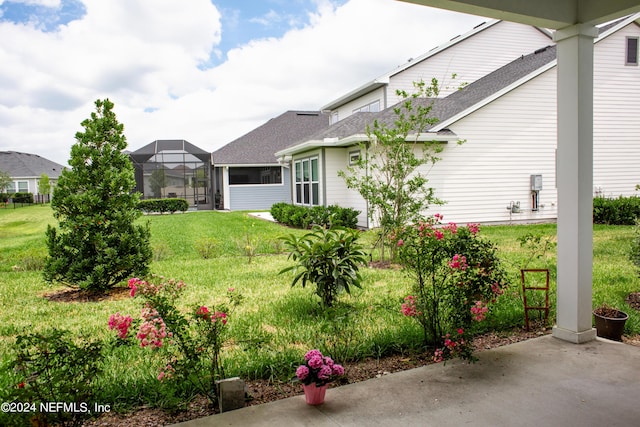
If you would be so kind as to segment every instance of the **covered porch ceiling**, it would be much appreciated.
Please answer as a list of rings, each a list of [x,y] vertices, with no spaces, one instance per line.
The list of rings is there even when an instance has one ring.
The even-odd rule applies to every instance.
[[[498,19],[522,23],[535,26],[552,29],[558,29],[582,23],[596,25],[627,15],[640,11],[640,1],[636,0],[501,0],[399,0],[406,2]]]

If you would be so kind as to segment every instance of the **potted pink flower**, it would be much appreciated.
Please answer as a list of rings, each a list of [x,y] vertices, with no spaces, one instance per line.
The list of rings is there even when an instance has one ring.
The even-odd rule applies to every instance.
[[[318,405],[324,402],[325,393],[329,383],[344,374],[344,367],[336,363],[330,357],[324,356],[319,350],[315,349],[306,353],[304,358],[305,362],[297,368],[296,373],[297,379],[302,382],[307,404],[314,405]]]

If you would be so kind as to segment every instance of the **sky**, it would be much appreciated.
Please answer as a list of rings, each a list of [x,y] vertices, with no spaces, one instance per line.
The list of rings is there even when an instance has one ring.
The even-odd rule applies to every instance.
[[[440,10],[393,0],[0,0],[0,151],[17,151],[36,154],[66,166],[80,125],[95,109],[95,100],[110,98],[119,122],[123,124],[129,150],[134,151],[157,139],[184,139],[204,150],[214,151],[288,110],[317,110],[342,95],[370,81],[487,20],[479,17]]]

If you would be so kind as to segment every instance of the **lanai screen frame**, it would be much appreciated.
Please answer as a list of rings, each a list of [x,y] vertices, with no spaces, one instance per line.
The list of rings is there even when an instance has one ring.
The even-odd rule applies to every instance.
[[[136,181],[136,190],[142,194],[142,199],[157,198],[183,198],[187,200],[191,209],[213,209],[211,153],[201,149],[184,140],[157,140],[131,153],[130,157],[134,165]],[[161,178],[153,176],[157,171],[162,171]],[[152,184],[155,178],[157,184]],[[162,181],[159,185],[158,180]]]

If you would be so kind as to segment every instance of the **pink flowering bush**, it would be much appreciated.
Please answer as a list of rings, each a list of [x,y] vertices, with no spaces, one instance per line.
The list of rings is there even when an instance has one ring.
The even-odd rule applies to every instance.
[[[435,360],[439,361],[454,357],[460,357],[467,360],[474,360],[471,347],[471,340],[475,324],[485,320],[491,305],[504,291],[506,275],[499,262],[494,244],[479,237],[480,227],[477,223],[459,227],[456,223],[443,224],[441,215],[437,214],[425,220],[397,231],[394,236],[397,247],[397,258],[413,281],[411,294],[405,298],[401,306],[402,314],[415,320],[422,326],[425,345],[435,348]]]
[[[323,386],[343,375],[344,375],[344,367],[335,363],[330,357],[324,356],[322,354],[319,350],[315,349],[307,352],[304,357],[305,362],[296,369],[296,376],[303,384],[307,385],[314,383],[318,386]]]
[[[228,309],[226,304],[196,306],[185,314],[175,306],[186,286],[183,281],[166,280],[155,276],[148,280],[133,278],[128,281],[131,296],[141,298],[145,301],[141,313],[141,321],[135,336],[141,347],[150,349],[159,361],[160,368],[157,377],[160,382],[175,381],[183,384],[179,389],[188,390],[195,390],[215,403],[217,399],[217,391],[216,380],[224,378],[224,370],[221,361],[221,352],[228,321]],[[133,321],[131,317],[116,313],[109,318],[109,328],[117,331],[119,338],[126,339]],[[238,292],[231,288],[227,291],[227,298],[234,306],[243,299]]]

